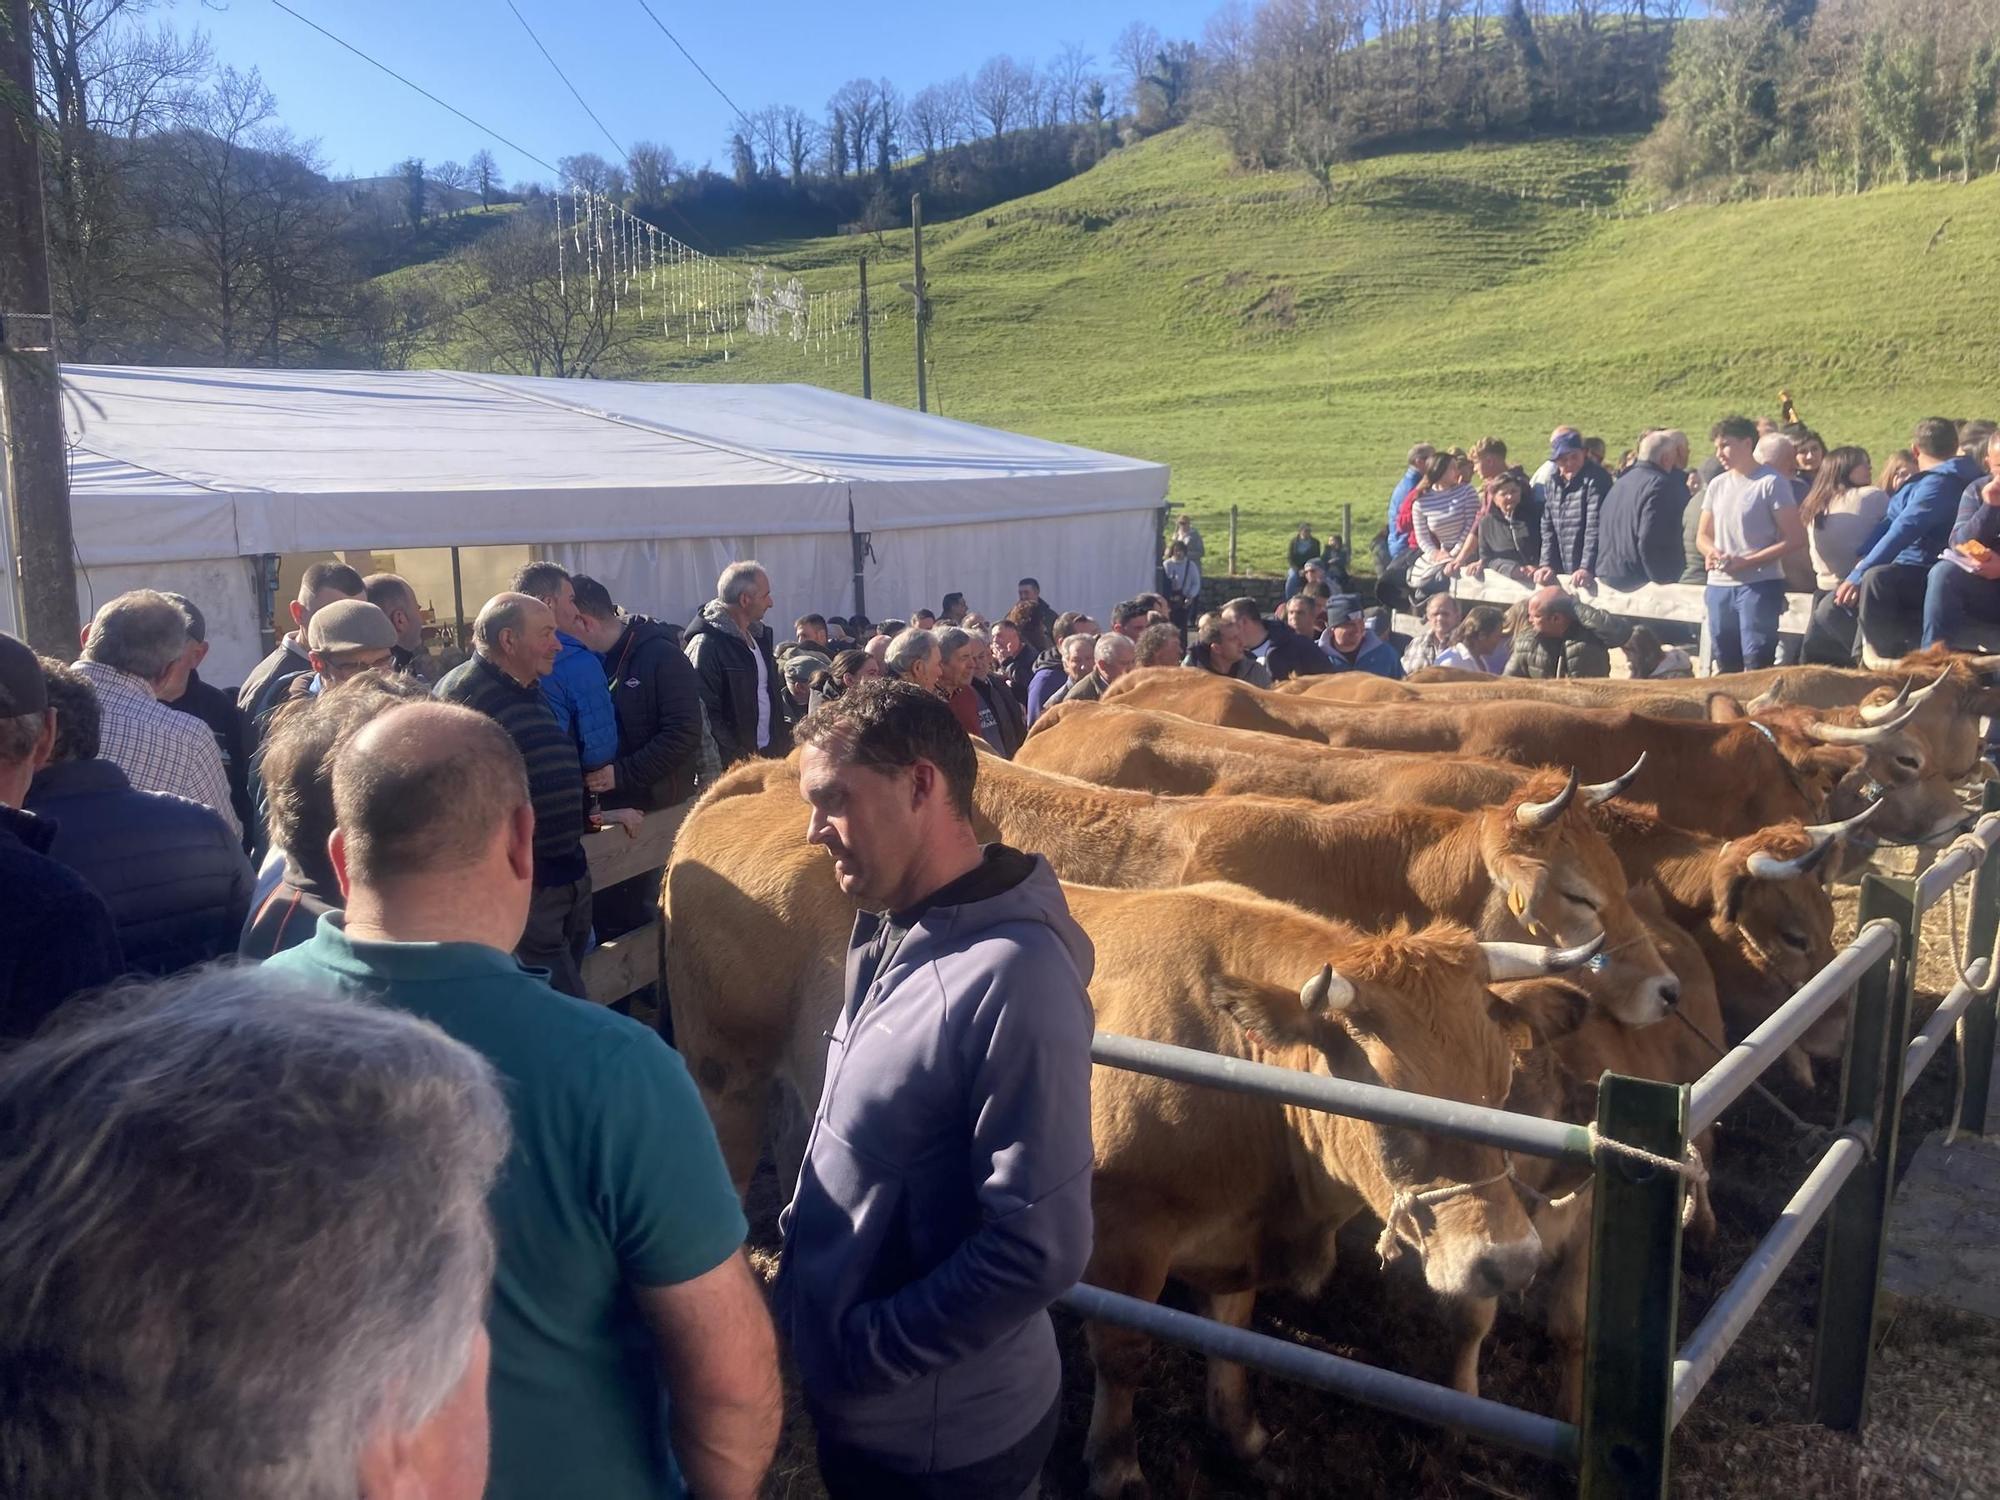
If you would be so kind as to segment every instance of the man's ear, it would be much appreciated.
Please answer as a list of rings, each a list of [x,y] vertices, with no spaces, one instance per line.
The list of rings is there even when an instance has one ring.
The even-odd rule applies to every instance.
[[[533,852],[535,815],[532,803],[523,801],[514,811],[510,818],[508,828],[507,850],[510,872],[523,881],[531,881],[533,877]]]
[[[295,628],[302,628],[305,611],[304,607],[299,601],[293,600],[288,605],[288,609]]]
[[[43,710],[43,727],[30,754],[30,765],[37,771],[50,763],[53,758],[58,729],[58,710],[51,707]]]
[[[922,807],[937,792],[939,784],[939,771],[933,763],[920,758],[910,767],[911,781],[911,804],[913,809]]]
[[[344,903],[350,899],[350,879],[345,856],[344,832],[337,826],[330,834],[328,840],[328,854]]]

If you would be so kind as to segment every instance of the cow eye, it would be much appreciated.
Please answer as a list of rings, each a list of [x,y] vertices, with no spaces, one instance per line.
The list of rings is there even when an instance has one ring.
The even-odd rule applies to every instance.
[[[1798,952],[1803,953],[1809,950],[1809,943],[1805,936],[1793,931],[1781,931],[1779,935],[1782,941],[1789,947]]]
[[[1565,899],[1593,913],[1598,913],[1600,904],[1592,897],[1568,891],[1563,893]]]
[[[1898,755],[1894,757],[1897,767],[1914,773],[1922,770],[1922,762],[1919,756],[1908,755]]]

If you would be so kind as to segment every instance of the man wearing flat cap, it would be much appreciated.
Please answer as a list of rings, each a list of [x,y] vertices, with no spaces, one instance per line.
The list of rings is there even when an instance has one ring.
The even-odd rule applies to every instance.
[[[381,608],[364,600],[338,600],[312,613],[306,628],[308,655],[314,671],[296,677],[288,690],[289,697],[304,697],[343,683],[368,670],[393,668],[397,634],[395,625]]]
[[[0,632],[0,1044],[27,1038],[67,997],[117,978],[125,966],[107,904],[82,878],[44,853],[56,832],[54,824],[21,809],[35,771],[49,759],[57,735],[40,660],[23,642]]]

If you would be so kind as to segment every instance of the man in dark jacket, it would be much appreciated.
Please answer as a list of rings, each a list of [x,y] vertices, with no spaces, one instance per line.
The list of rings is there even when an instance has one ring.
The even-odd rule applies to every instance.
[[[292,678],[313,670],[308,654],[307,629],[313,611],[335,600],[365,598],[366,588],[360,573],[348,565],[335,562],[312,563],[303,574],[297,597],[289,606],[296,628],[247,676],[238,693],[238,706],[244,715],[246,741],[254,754],[262,728],[276,704],[283,700]]]
[[[0,632],[0,1043],[27,1038],[72,994],[115,980],[124,967],[113,919],[102,897],[79,875],[45,853],[57,832],[51,823],[22,808],[34,774],[51,752],[56,733],[41,662],[22,641]]]
[[[683,638],[685,653],[695,672],[706,724],[702,769],[706,780],[739,760],[754,756],[784,758],[792,746],[782,700],[784,687],[767,633],[759,624],[773,604],[768,575],[754,559],[731,563],[718,578],[716,598],[705,605]]]
[[[1684,432],[1669,429],[1651,432],[1641,439],[1636,462],[1614,480],[1605,498],[1599,524],[1598,578],[1613,588],[1629,592],[1650,583],[1679,583],[1684,569],[1683,515],[1689,499],[1685,472],[1691,448]]]
[[[1603,678],[1610,676],[1609,647],[1621,645],[1630,637],[1630,626],[1616,617],[1586,606],[1552,585],[1538,590],[1528,598],[1527,619],[1515,637],[1512,654],[1503,675],[1530,679]]]
[[[1042,598],[1038,580],[1032,577],[1024,577],[1019,580],[1017,588],[1018,604],[1030,606],[1040,623],[1043,633],[1053,639],[1054,627],[1058,618],[1057,612]]]
[[[1959,454],[1956,423],[1936,416],[1917,423],[1911,442],[1919,473],[1894,493],[1885,515],[1853,569],[1832,594],[1837,608],[1858,611],[1860,639],[1880,657],[1894,658],[1910,650],[1920,633],[1919,623],[1931,569],[1948,542],[1964,492],[1981,474],[1975,459]]]
[[[1526,584],[1541,564],[1542,501],[1527,477],[1518,467],[1504,471],[1486,485],[1486,504],[1479,519],[1477,555],[1466,571],[1475,578],[1486,568]]]
[[[1004,681],[1013,694],[1025,718],[1030,686],[1035,668],[1035,662],[1017,626],[1009,620],[1001,620],[993,626],[991,640],[996,679]]]
[[[801,792],[811,810],[807,839],[831,855],[837,883],[859,906],[822,1094],[795,1194],[783,1217],[785,1248],[775,1295],[818,1435],[822,1477],[833,1500],[899,1496],[1022,1496],[1035,1484],[1055,1437],[1061,1370],[1047,1308],[1085,1268],[1091,1248],[1090,1006],[1085,992],[1095,956],[1044,859],[978,841],[970,820],[978,757],[947,706],[911,684],[862,682],[802,724]]]
[[[580,965],[591,935],[591,880],[581,839],[590,827],[586,792],[575,740],[557,722],[541,690],[540,679],[551,672],[560,648],[553,611],[540,601],[519,593],[502,593],[482,606],[474,626],[475,656],[440,679],[433,692],[436,698],[471,708],[496,720],[512,737],[526,764],[534,815],[534,899],[515,955],[523,964],[549,970],[549,984],[564,993],[586,999]]]
[[[109,905],[127,966],[135,972],[164,976],[234,951],[251,904],[252,871],[240,843],[217,812],[171,794],[134,790],[119,767],[98,757],[99,712],[95,692],[87,678],[58,662],[42,662],[50,706],[55,710],[57,732],[50,760],[34,777],[25,806],[57,827],[47,853],[85,877]]]
[[[644,616],[620,613],[602,582],[579,574],[573,580],[579,639],[599,656],[617,718],[617,756],[609,765],[585,777],[604,807],[631,806],[648,813],[672,806],[693,796],[701,733],[701,696],[695,673],[676,643],[672,628]]]
[[[1552,440],[1550,458],[1553,470],[1545,485],[1540,564],[1533,578],[1537,584],[1585,585],[1596,577],[1602,505],[1612,483],[1608,471],[1591,459],[1574,432],[1564,430]]]
[[[231,796],[232,807],[244,831],[243,844],[247,850],[256,840],[258,822],[255,802],[250,793],[250,769],[243,717],[233,695],[199,678],[197,669],[208,653],[204,616],[200,608],[183,595],[169,592],[164,595],[180,609],[187,623],[188,643],[184,653],[187,664],[186,684],[180,696],[167,702],[168,706],[202,720],[210,729],[222,758]]]
[[[1240,642],[1248,655],[1261,662],[1274,683],[1296,676],[1330,673],[1333,669],[1325,655],[1309,640],[1301,638],[1282,618],[1263,617],[1254,600],[1244,597],[1227,602],[1219,613],[1235,622]]]

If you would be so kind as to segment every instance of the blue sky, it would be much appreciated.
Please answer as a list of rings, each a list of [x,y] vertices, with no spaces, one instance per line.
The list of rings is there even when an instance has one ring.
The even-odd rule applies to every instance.
[[[760,0],[753,4],[648,0],[655,12],[743,110],[791,102],[819,116],[828,97],[849,77],[888,76],[908,94],[1001,52],[1047,60],[1069,41],[1082,42],[1110,75],[1112,42],[1129,21],[1141,17],[1169,36],[1195,36],[1221,0],[879,0],[857,5],[828,0]],[[154,14],[208,32],[220,63],[261,69],[286,124],[301,138],[316,139],[335,175],[375,175],[406,156],[464,161],[483,144],[494,151],[508,180],[549,174],[308,29],[267,0],[168,0]],[[294,8],[548,162],[587,149],[611,158],[613,149],[561,84],[503,0],[286,0]],[[518,8],[622,146],[644,138],[672,146],[685,161],[725,163],[730,111],[654,26],[636,0],[514,0]]]

